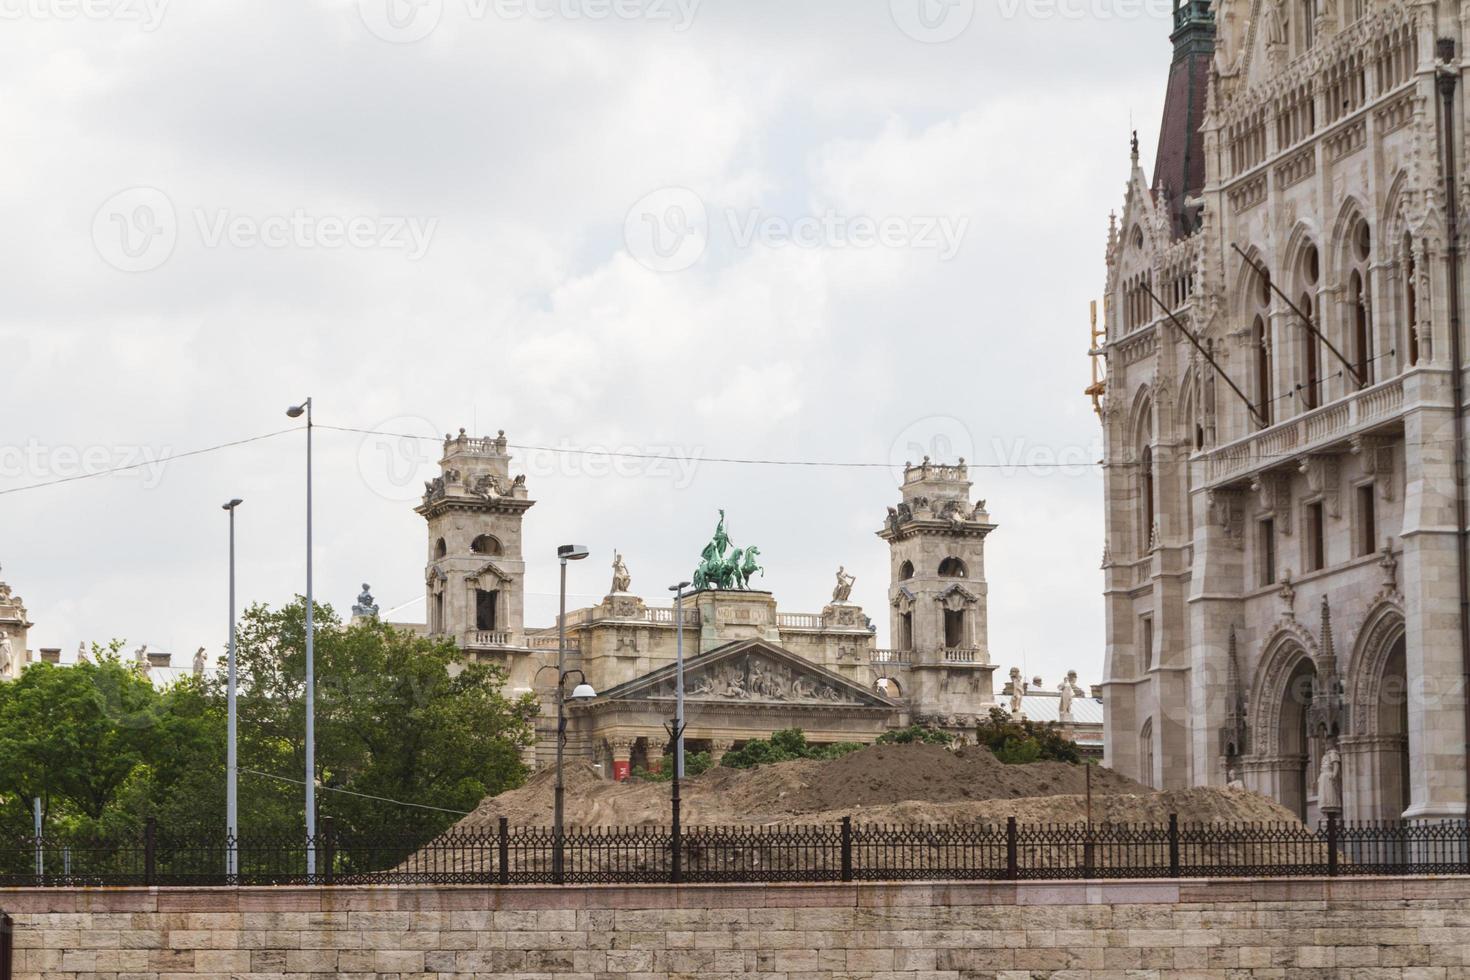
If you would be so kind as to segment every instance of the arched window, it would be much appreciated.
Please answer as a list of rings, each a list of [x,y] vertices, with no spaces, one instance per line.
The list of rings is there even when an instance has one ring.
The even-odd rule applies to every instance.
[[[1258,409],[1264,427],[1272,424],[1273,400],[1271,378],[1271,354],[1265,318],[1259,315],[1255,319],[1252,329],[1252,342],[1255,353],[1256,390]]]
[[[899,570],[899,576],[901,580],[907,580],[912,578],[914,574],[914,564],[910,561],[906,560],[901,563]]]
[[[1411,237],[1406,232],[1403,242],[1404,268],[1405,316],[1407,336],[1408,362],[1410,366],[1417,365],[1419,358],[1419,348],[1417,302],[1416,267]]]
[[[502,547],[500,541],[492,535],[483,534],[476,537],[471,544],[471,551],[476,554],[491,556],[498,556],[502,554]]]
[[[1353,343],[1352,344],[1354,365],[1360,380],[1360,387],[1365,387],[1372,383],[1373,363],[1367,304],[1361,273],[1355,269],[1350,276],[1349,285],[1349,300]]]
[[[444,558],[447,554],[447,547],[445,539],[441,537],[436,542],[434,549],[434,558]]]
[[[1311,296],[1304,291],[1297,305],[1308,319],[1308,323],[1301,325],[1303,352],[1303,408],[1310,410],[1321,404],[1321,384],[1319,357],[1319,341],[1313,329],[1316,325]]]
[[[967,569],[965,564],[961,559],[954,557],[947,557],[939,564],[938,573],[940,577],[957,578],[967,578]]]
[[[1151,549],[1156,514],[1155,509],[1155,486],[1153,456],[1151,446],[1145,446],[1140,457],[1140,484],[1142,524],[1140,528],[1140,553],[1144,553]]]

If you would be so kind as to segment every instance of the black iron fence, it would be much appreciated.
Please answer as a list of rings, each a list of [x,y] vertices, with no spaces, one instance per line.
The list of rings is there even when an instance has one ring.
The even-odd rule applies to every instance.
[[[338,833],[326,819],[317,839],[169,839],[151,823],[140,837],[123,840],[12,839],[0,842],[0,887],[248,885],[475,884],[1081,879],[1087,878],[1262,877],[1416,874],[1470,874],[1470,825],[1464,821],[1346,824],[1333,819],[1314,829],[1298,824],[1242,823],[1182,823],[1174,817],[1159,825],[1020,825],[1013,819],[998,825],[881,825],[852,823],[778,826],[568,828],[511,827],[504,819],[484,831],[451,831],[424,842],[407,835],[364,836]],[[307,850],[313,851],[316,873],[308,873]]]

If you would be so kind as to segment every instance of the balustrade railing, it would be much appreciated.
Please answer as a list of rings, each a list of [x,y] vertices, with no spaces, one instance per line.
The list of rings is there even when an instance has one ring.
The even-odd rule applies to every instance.
[[[1214,484],[1226,483],[1245,477],[1258,470],[1282,463],[1292,457],[1355,434],[1372,425],[1390,418],[1403,407],[1403,378],[1394,378],[1211,451],[1202,456],[1207,481]]]
[[[777,626],[794,629],[819,629],[823,627],[822,618],[819,614],[799,613],[777,613]]]

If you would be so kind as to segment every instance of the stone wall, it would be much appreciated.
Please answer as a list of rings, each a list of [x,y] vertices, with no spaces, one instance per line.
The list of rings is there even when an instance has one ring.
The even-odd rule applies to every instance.
[[[320,976],[502,980],[561,977],[583,980],[762,977],[771,980],[865,977],[898,980],[1073,978],[1325,978],[1445,980],[1470,977],[1470,879],[1397,879],[1280,881],[1158,881],[1127,883],[1019,883],[519,888],[453,887],[0,891],[0,908],[15,916],[16,980],[171,980],[207,976],[260,980]]]

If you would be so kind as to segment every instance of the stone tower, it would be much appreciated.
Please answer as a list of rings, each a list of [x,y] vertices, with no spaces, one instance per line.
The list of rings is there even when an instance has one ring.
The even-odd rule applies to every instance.
[[[510,477],[506,438],[503,430],[494,438],[471,438],[461,428],[457,437],[446,436],[439,477],[427,483],[424,498],[416,510],[427,521],[428,553],[426,572],[427,621],[429,634],[453,637],[466,652],[524,647],[524,563],[522,549],[522,519],[534,502],[529,499],[523,476]]]
[[[984,540],[993,529],[983,502],[971,503],[971,484],[963,458],[958,465],[935,464],[926,457],[920,464],[906,466],[900,504],[890,509],[885,527],[878,533],[890,546],[891,661],[905,668],[895,673],[902,697],[910,702],[916,719],[939,721],[953,717],[983,716],[993,698],[988,647],[987,592],[984,567]]]

